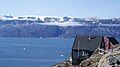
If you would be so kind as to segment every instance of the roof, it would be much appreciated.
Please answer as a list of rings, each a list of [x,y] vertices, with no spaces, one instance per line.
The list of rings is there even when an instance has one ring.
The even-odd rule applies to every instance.
[[[88,50],[92,51],[96,50],[96,47],[97,49],[99,45],[100,47],[102,40],[102,36],[82,36],[78,35],[78,37],[77,35],[72,48],[74,50]]]
[[[119,44],[119,42],[113,37],[107,37],[112,44]]]

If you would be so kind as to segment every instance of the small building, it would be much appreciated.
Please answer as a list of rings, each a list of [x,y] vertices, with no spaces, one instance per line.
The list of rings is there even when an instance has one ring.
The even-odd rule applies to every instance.
[[[118,44],[119,43],[115,38],[111,37],[97,36],[83,36],[77,35],[79,36],[76,36],[74,43],[72,47],[72,63],[73,65],[77,65],[82,61],[90,57],[97,48],[100,48],[105,50],[108,49],[112,49],[112,47],[114,44]],[[108,46],[105,45],[108,43]]]

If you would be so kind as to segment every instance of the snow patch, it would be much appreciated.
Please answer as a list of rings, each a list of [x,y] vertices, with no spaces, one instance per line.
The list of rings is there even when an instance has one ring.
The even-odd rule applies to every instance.
[[[38,24],[45,25],[50,25],[63,26],[80,26],[85,24],[81,24],[77,22],[62,22],[64,23],[58,22],[52,22],[48,23],[40,23]]]

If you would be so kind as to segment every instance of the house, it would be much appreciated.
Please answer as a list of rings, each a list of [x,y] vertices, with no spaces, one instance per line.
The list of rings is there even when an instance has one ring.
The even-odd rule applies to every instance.
[[[77,65],[82,61],[90,57],[97,48],[104,49],[105,50],[114,48],[112,46],[119,43],[115,38],[111,37],[97,36],[83,36],[77,35],[79,36],[76,36],[74,43],[72,47],[72,63],[73,65]]]

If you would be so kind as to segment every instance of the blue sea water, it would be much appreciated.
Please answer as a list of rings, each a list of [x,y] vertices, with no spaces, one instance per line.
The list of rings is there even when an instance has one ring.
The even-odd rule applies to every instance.
[[[55,64],[61,61],[63,61],[70,57],[72,45],[74,41],[74,39],[66,39],[68,38],[62,39],[56,39],[40,38],[7,38],[1,37],[0,40],[0,67],[50,67]],[[62,55],[64,56],[61,56]]]

